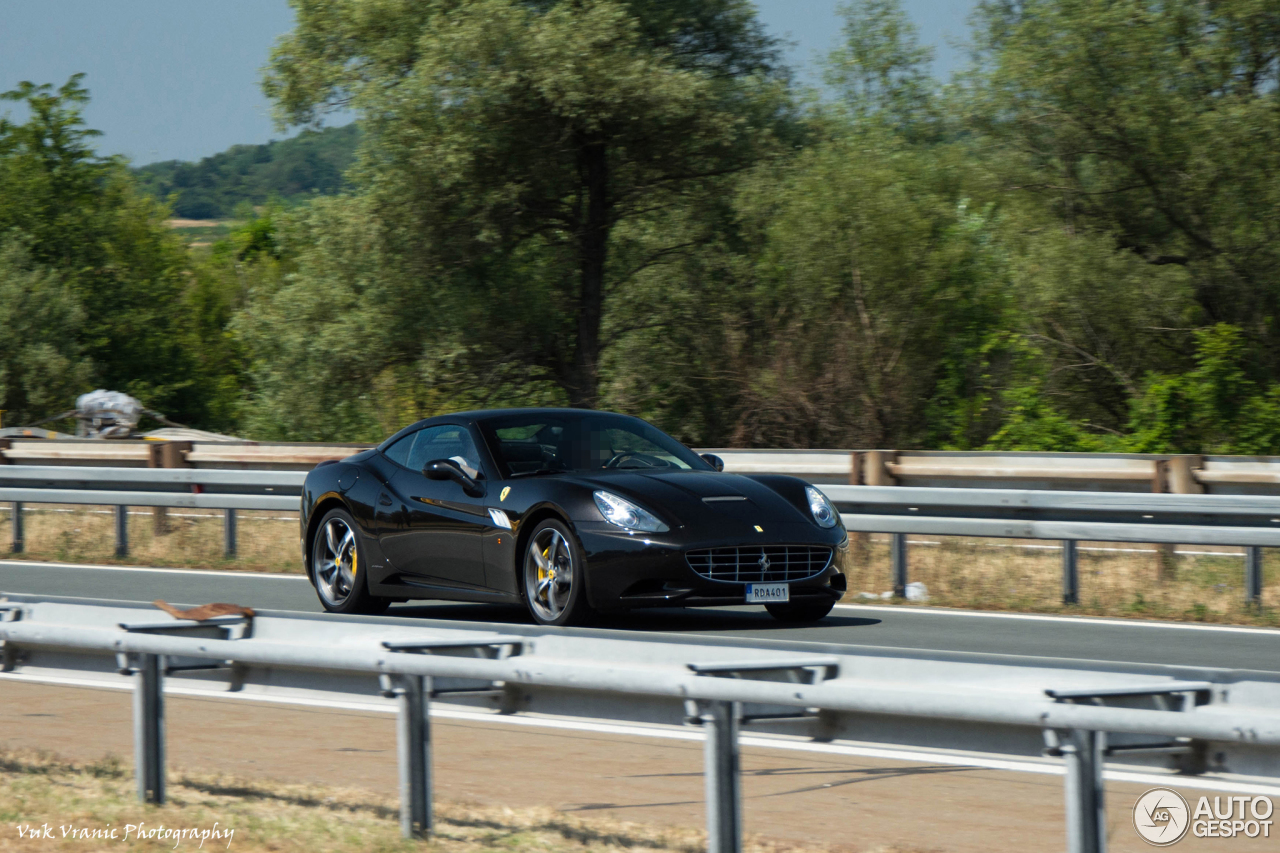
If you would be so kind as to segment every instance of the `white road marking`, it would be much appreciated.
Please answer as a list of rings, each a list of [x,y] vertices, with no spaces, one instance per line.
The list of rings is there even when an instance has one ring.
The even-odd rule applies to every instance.
[[[905,748],[840,744],[755,735],[739,735],[740,746],[876,759],[1058,776],[1065,776],[1065,767],[1058,762],[1020,758],[970,755]],[[448,709],[433,705],[429,715],[434,718],[502,725],[695,742],[704,741],[701,731],[659,725],[624,724],[577,718],[551,718]],[[1211,778],[1182,776],[1172,771],[1156,772],[1106,769],[1103,775],[1105,780],[1265,796],[1280,796],[1280,785],[1235,782]],[[184,687],[166,682],[164,689],[166,695],[218,700],[247,701],[284,705],[395,714],[399,711],[392,700],[376,701],[327,700],[239,693],[211,693],[206,690]],[[32,676],[19,673],[0,673],[0,679],[65,686],[132,691],[134,686],[128,682],[53,676]]]
[[[1144,628],[1208,631],[1262,635],[1280,635],[1280,629],[1242,626],[1200,624],[1180,622],[1160,622],[1096,617],[1017,613],[922,607],[906,605],[836,604],[835,609],[932,615],[939,616],[1025,620],[1080,624]],[[130,566],[27,561],[23,560],[0,560],[0,567],[41,569],[46,568],[87,569],[201,576],[265,578],[309,582],[301,573],[297,574]]]
[[[837,609],[880,612],[910,613],[943,616],[1005,619],[1144,628],[1208,631],[1265,635],[1280,635],[1280,629],[1222,625],[1212,625],[1177,622],[1158,622],[1097,617],[1015,613],[920,607],[909,605],[836,604]]]

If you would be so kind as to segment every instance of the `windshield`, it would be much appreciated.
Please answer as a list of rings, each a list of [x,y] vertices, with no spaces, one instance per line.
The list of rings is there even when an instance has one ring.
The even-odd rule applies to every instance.
[[[639,470],[715,470],[695,453],[671,437],[639,419],[614,414],[547,413],[535,412],[491,418],[478,423],[506,477],[565,471],[588,472],[612,469]]]

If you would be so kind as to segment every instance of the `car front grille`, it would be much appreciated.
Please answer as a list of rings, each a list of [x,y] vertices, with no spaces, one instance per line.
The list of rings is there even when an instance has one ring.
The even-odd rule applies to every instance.
[[[734,582],[788,582],[804,580],[822,573],[831,562],[833,551],[831,547],[799,545],[747,546],[701,549],[685,552],[688,565],[699,575],[710,580]]]

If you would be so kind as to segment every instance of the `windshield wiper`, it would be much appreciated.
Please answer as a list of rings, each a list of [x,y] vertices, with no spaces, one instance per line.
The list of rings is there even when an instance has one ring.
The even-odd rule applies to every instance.
[[[558,469],[542,468],[533,471],[519,472],[510,474],[509,479],[531,476],[553,474],[566,472],[569,469]]]

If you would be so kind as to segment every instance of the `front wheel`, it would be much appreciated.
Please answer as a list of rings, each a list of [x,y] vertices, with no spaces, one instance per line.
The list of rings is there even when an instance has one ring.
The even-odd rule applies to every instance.
[[[384,612],[390,604],[388,599],[372,596],[368,591],[363,552],[354,520],[346,510],[335,508],[326,513],[318,526],[312,544],[312,581],[322,605],[327,612],[376,615]]]
[[[782,602],[765,604],[766,610],[777,620],[787,623],[800,623],[815,622],[823,618],[830,613],[834,606],[834,600],[809,602]]]
[[[538,525],[529,538],[525,552],[523,570],[523,588],[525,601],[534,620],[540,624],[558,626],[586,623],[593,615],[587,599],[585,569],[585,561],[574,537],[564,524],[556,520],[547,520]]]

